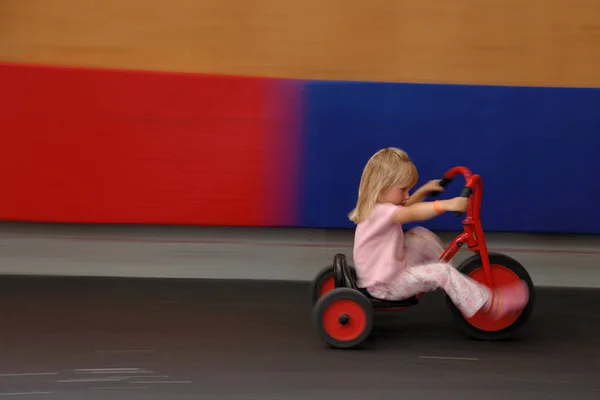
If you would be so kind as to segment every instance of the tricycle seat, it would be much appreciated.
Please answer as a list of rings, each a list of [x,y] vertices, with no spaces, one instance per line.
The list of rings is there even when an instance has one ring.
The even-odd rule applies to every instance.
[[[414,296],[406,299],[394,301],[378,299],[374,297],[364,288],[359,288],[356,281],[357,279],[356,275],[350,268],[347,263],[347,260],[345,255],[339,253],[334,256],[334,260],[333,264],[334,268],[333,275],[336,288],[341,287],[351,288],[360,292],[369,299],[374,308],[392,308],[407,307],[415,305],[419,303],[418,297]]]
[[[417,305],[420,301],[414,296],[406,299],[400,300],[389,300],[379,299],[374,297],[364,288],[359,288],[358,290],[369,299],[372,304],[374,308],[390,308],[407,307]]]

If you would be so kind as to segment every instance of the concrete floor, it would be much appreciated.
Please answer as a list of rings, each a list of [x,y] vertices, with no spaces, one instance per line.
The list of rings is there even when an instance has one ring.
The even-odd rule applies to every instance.
[[[600,287],[600,237],[489,234],[489,248],[515,257],[528,268],[536,284],[536,309],[526,328],[512,341],[490,343],[468,340],[460,334],[440,292],[424,296],[419,306],[397,313],[378,315],[373,340],[361,351],[331,351],[320,342],[311,321],[307,281],[340,250],[351,258],[352,232],[286,229],[214,228],[134,226],[84,226],[25,224],[0,224],[0,275],[58,275],[54,276],[3,276],[0,280],[0,354],[0,394],[1,398],[64,399],[284,399],[399,399],[501,399],[597,399],[600,387],[597,379],[600,329],[597,309]],[[249,280],[163,279],[128,279],[123,277],[242,278]],[[457,259],[468,256],[463,250]],[[452,235],[443,234],[446,243]]]
[[[375,331],[360,351],[330,350],[320,341],[312,321],[307,282],[148,279],[17,276],[0,278],[0,314],[3,320],[0,335],[0,398],[59,400],[205,399],[210,400],[324,400],[337,399],[418,400],[428,399],[467,400],[496,399],[527,400],[599,399],[600,326],[597,305],[600,300],[600,290],[572,288],[537,288],[535,312],[527,325],[510,341],[486,342],[470,340],[459,332],[441,291],[423,297],[419,305],[402,312],[377,314]]]

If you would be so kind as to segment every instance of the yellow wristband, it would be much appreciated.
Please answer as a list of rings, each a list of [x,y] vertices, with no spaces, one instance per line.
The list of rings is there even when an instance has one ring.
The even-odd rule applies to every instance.
[[[443,214],[444,210],[441,207],[440,202],[441,201],[437,200],[433,202],[433,207],[436,213],[439,214]]]

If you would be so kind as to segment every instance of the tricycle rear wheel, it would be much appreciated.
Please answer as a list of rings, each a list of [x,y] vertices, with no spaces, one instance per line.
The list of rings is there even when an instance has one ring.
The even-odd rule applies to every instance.
[[[494,286],[513,283],[521,280],[525,282],[529,289],[529,301],[525,308],[520,312],[508,315],[498,320],[494,320],[487,314],[480,312],[467,319],[447,295],[447,303],[456,319],[459,329],[468,336],[475,339],[492,341],[506,339],[515,334],[531,317],[535,303],[535,288],[532,280],[526,269],[517,261],[506,255],[498,253],[489,253],[489,257]],[[485,283],[485,278],[482,260],[479,254],[469,258],[459,265],[457,269],[462,273],[481,283]]]
[[[320,339],[333,349],[350,349],[360,346],[370,335],[373,328],[374,318],[374,311],[370,302],[363,294],[356,290],[348,288],[337,288],[328,292],[318,300],[313,309],[313,319]]]
[[[333,273],[333,265],[329,265],[321,270],[311,282],[310,284],[309,293],[311,304],[314,306],[319,299],[321,297],[327,293],[335,288]],[[354,267],[349,266],[352,276],[356,281],[356,272]]]

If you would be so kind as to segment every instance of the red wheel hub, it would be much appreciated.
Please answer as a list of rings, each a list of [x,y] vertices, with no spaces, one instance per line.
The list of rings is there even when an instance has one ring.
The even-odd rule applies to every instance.
[[[519,317],[521,312],[508,314],[502,318],[497,320],[492,318],[490,315],[482,312],[478,312],[472,317],[467,319],[471,325],[478,329],[485,331],[498,331],[506,328],[513,324]],[[492,275],[493,285],[496,287],[514,283],[520,280],[519,276],[509,269],[501,265],[493,265],[490,266]],[[481,283],[486,284],[485,279],[485,275],[483,267],[479,267],[469,274],[469,277]]]
[[[327,308],[323,314],[323,327],[326,333],[331,337],[340,341],[350,341],[356,339],[365,330],[367,323],[367,315],[363,308],[356,302],[348,299],[339,299],[332,302]]]

